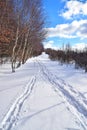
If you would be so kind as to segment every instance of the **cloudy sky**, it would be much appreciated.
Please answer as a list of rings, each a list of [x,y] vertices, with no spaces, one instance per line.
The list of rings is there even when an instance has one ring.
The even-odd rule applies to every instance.
[[[47,40],[44,42],[45,48],[54,48],[54,49],[58,48],[62,48],[63,44],[65,44],[64,45],[68,43],[74,48],[83,48],[87,43],[87,0],[43,0],[44,2],[44,7],[46,12],[48,25],[46,29],[48,32],[47,36]]]

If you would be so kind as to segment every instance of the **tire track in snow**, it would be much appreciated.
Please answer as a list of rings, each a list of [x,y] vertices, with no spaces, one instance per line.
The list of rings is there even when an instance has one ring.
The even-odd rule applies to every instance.
[[[80,93],[73,89],[73,87],[69,85],[66,85],[67,84],[62,80],[60,79],[56,76],[51,73],[44,64],[38,61],[37,61],[42,71],[42,72],[49,81],[53,86],[54,90],[56,90],[56,92],[58,91],[60,92],[62,97],[66,102],[68,106],[68,107],[73,114],[78,118],[84,130],[87,130],[87,107],[83,99],[83,97]],[[80,99],[78,100],[76,99],[75,94],[76,94],[77,96],[78,94]],[[65,84],[66,86],[65,88]]]
[[[10,130],[15,123],[19,114],[20,111],[24,102],[27,98],[27,96],[28,98],[30,94],[31,94],[36,81],[36,76],[34,76],[26,86],[25,89],[24,93],[22,94],[21,95],[13,104],[12,106],[3,120],[0,126],[0,130]]]

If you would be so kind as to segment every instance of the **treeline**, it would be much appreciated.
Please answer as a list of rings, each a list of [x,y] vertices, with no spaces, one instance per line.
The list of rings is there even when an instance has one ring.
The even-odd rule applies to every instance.
[[[19,65],[24,64],[29,57],[39,55],[43,51],[43,47],[42,42],[45,38],[46,32],[43,28],[44,28],[45,24],[45,18],[44,11],[42,5],[42,0],[0,0],[0,63],[3,63],[3,57],[10,57],[11,61],[12,72],[14,72],[15,71],[16,63],[19,64],[16,66],[21,66]]]
[[[72,48],[67,48],[64,50],[58,50],[46,49],[45,52],[50,56],[48,57],[52,60],[57,60],[61,62],[63,64],[64,63],[68,64],[71,63],[75,63],[75,68],[77,68],[77,69],[81,67],[82,68],[86,71],[84,72],[87,72],[87,49],[86,49],[83,51],[74,51],[70,49]]]

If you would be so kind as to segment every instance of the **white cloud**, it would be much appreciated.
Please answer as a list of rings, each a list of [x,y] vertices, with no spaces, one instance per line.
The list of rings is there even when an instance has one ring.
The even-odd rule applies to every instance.
[[[77,32],[77,36],[81,38],[82,39],[87,38],[87,21],[82,21],[82,24],[80,26],[78,31]]]
[[[76,0],[70,0],[72,1],[67,1],[66,4],[64,11],[61,13],[61,16],[67,19],[70,19],[74,17],[74,16],[83,15],[87,15],[87,2],[84,3]]]
[[[82,20],[78,21],[76,20],[71,23],[63,24],[56,25],[56,27],[52,28],[46,28],[46,29],[48,32],[47,37],[54,37],[69,38],[77,38],[78,37],[82,39],[87,38],[87,20]]]
[[[47,41],[49,42],[44,42],[44,47],[45,49],[50,48],[56,50],[61,49],[61,48],[56,46],[54,42],[55,41]],[[74,50],[78,49],[76,50],[85,50],[83,49],[87,48],[87,43],[76,43],[76,44],[71,46],[72,49]],[[66,45],[65,44],[65,46],[66,46]]]
[[[77,50],[75,49],[81,50],[85,49],[86,46],[87,48],[87,44],[85,43],[78,43],[74,45],[73,44],[72,49]]]
[[[56,49],[54,50],[60,49],[53,44],[55,44],[54,41],[50,41],[42,43],[44,44],[44,48],[47,49],[47,48]]]
[[[54,41],[47,41],[49,42],[44,42],[44,47],[45,49],[50,48],[56,50],[60,49],[60,47],[55,46],[55,45]],[[72,49],[74,50],[78,49],[76,50],[85,50],[83,49],[87,48],[87,43],[76,43],[76,44],[71,46]]]

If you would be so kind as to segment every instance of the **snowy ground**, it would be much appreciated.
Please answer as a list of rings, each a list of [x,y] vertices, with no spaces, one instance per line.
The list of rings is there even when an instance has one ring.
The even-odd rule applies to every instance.
[[[44,54],[42,54],[42,55],[35,58],[32,58],[27,61],[25,65],[21,66],[20,68],[16,70],[16,73],[11,73],[10,71],[9,64],[7,65],[0,66],[0,122],[1,122],[0,126],[0,130],[87,130],[87,74],[82,70],[75,70],[73,65],[60,65],[60,63],[52,61],[49,60],[48,55]]]

